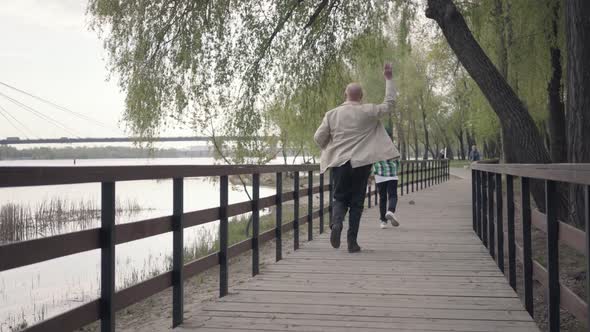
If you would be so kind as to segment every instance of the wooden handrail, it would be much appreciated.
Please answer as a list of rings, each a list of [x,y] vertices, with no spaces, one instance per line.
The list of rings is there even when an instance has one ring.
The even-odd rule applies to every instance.
[[[258,273],[258,244],[268,241],[303,224],[308,223],[308,240],[312,239],[312,221],[320,217],[320,233],[324,229],[323,216],[326,212],[331,213],[332,204],[331,200],[333,188],[331,174],[328,186],[324,184],[324,174],[320,174],[320,186],[314,186],[310,177],[307,189],[298,188],[299,180],[294,183],[298,186],[291,191],[281,190],[281,194],[259,198],[255,195],[254,200],[231,204],[222,199],[219,207],[186,212],[177,210],[171,215],[123,224],[115,225],[108,213],[102,215],[102,227],[19,242],[0,245],[0,272],[94,249],[101,249],[102,269],[110,270],[113,266],[112,249],[117,245],[173,231],[175,243],[181,243],[184,228],[200,225],[219,220],[227,226],[228,218],[253,211],[253,227],[258,230],[258,210],[276,205],[279,212],[283,202],[294,200],[299,208],[299,199],[308,196],[309,209],[307,214],[285,223],[277,222],[276,227],[230,246],[220,240],[220,251],[182,265],[176,265],[175,269],[116,292],[102,292],[103,298],[95,300],[31,326],[24,331],[73,330],[100,319],[108,324],[107,330],[114,331],[114,312],[135,303],[169,287],[173,286],[173,326],[182,323],[182,280],[220,264],[220,295],[227,293],[227,259],[252,249],[253,259],[253,274]],[[182,182],[185,177],[219,176],[222,180],[220,188],[221,196],[227,195],[228,175],[253,175],[254,182],[260,187],[259,174],[295,172],[298,179],[300,172],[307,172],[312,178],[319,169],[319,165],[214,166],[175,165],[171,166],[107,166],[75,167],[0,167],[0,187],[16,187],[101,182],[103,193],[114,197],[114,184],[120,181],[166,179],[173,179],[176,187],[174,197],[178,201],[182,201],[183,191]],[[412,177],[412,182],[431,185],[448,179],[450,163],[446,160],[431,161],[405,161],[401,164],[414,165],[411,172],[401,172],[401,176],[421,174],[418,178]],[[325,191],[329,191],[330,197],[326,206],[321,198],[319,210],[313,210],[313,201],[311,195],[319,193],[322,198]],[[182,246],[174,245],[173,255],[176,262],[183,262]],[[102,201],[102,211],[114,211],[114,200]],[[107,286],[114,290],[114,278],[102,278],[101,287]],[[296,249],[299,240],[297,235],[294,239]],[[281,252],[277,251],[277,259],[281,259]],[[104,236],[106,228],[109,233],[109,237]]]
[[[587,302],[590,298],[590,281],[587,280],[587,291],[586,302],[559,281],[559,243],[564,244],[586,256],[586,269],[590,272],[590,213],[590,164],[487,164],[473,163],[472,168],[472,182],[473,229],[482,240],[484,246],[488,247],[493,258],[495,253],[494,246],[498,242],[498,249],[507,247],[510,265],[509,276],[511,286],[516,290],[515,273],[515,257],[518,256],[523,265],[525,301],[527,309],[532,316],[533,308],[532,279],[536,279],[547,288],[550,331],[558,330],[560,323],[560,307],[566,309],[576,317],[590,326],[590,309]],[[586,233],[557,219],[557,182],[561,182],[585,186],[584,210],[586,221]],[[531,247],[531,225],[547,235],[547,266],[545,267],[533,258]],[[543,213],[536,209],[531,209],[529,179],[543,180],[545,184],[545,204],[547,211]],[[515,239],[515,212],[519,212],[521,216],[523,244],[519,244]],[[513,189],[514,177],[521,177],[521,205],[516,202]],[[503,273],[504,250],[498,250],[497,262]],[[504,200],[507,204],[507,230],[503,231]],[[503,183],[504,174],[507,188],[505,197],[502,190]],[[505,231],[508,235],[508,241],[504,242]],[[497,240],[494,234],[494,229],[498,229]]]
[[[549,180],[561,182],[585,185],[590,185],[590,164],[489,164],[473,163],[472,170],[487,172],[491,173],[509,175],[544,180]]]

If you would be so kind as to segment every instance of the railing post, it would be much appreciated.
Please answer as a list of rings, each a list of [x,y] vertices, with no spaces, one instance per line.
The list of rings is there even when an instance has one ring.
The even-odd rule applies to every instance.
[[[483,243],[483,229],[482,224],[483,226],[482,215],[482,180],[481,171],[477,170],[475,171],[476,181],[476,221],[477,235]]]
[[[435,184],[439,184],[440,176],[440,165],[441,161],[440,160],[436,160],[435,165],[436,165],[435,174]]]
[[[430,166],[429,171],[430,169],[429,183],[429,187],[433,186],[434,184],[434,169],[435,161],[433,160],[431,161],[430,162]]]
[[[308,241],[312,241],[313,239],[313,171],[309,171],[308,174],[308,228]]]
[[[481,192],[482,198],[481,205],[482,215],[481,213],[482,219],[482,239],[485,247],[488,247],[488,222],[487,213],[488,211],[487,206],[488,202],[487,193],[487,172],[481,172],[481,178],[482,188]]]
[[[280,261],[282,258],[282,196],[283,192],[282,185],[282,173],[277,171],[276,176],[276,202],[275,200],[276,208],[276,213],[275,222],[276,220],[275,229],[275,240],[276,262]]]
[[[300,183],[299,172],[295,172],[294,179],[294,208],[293,212],[294,216],[293,229],[294,250],[299,250],[299,212],[300,208],[299,201],[299,191]]]
[[[431,161],[427,160],[425,162],[425,188],[428,188],[430,185],[429,181],[430,177],[430,162]]]
[[[334,189],[333,178],[333,172],[330,168],[329,181],[329,225],[331,225],[333,209],[333,193]]]
[[[424,183],[425,173],[424,175],[425,169],[424,164],[424,160],[421,160],[420,163],[420,190],[424,189]]]
[[[324,231],[324,174],[322,173],[321,172],[319,181],[320,185],[319,205],[320,205],[319,209],[320,213],[319,220],[319,232],[321,235]],[[371,187],[369,184],[369,195],[371,195]],[[376,200],[375,203],[377,202]]]
[[[115,282],[115,218],[116,214],[115,197],[115,182],[103,182],[101,185],[101,293],[100,304],[101,332],[115,332],[115,313],[114,304]]]
[[[590,302],[590,276],[590,258],[590,186],[585,186],[584,210],[585,222],[585,234],[586,244],[585,242],[586,250],[586,258],[585,256],[586,264],[586,300]],[[590,304],[587,307],[587,319],[586,326],[590,326]]]
[[[496,178],[495,182],[496,186],[496,219],[497,241],[497,258],[498,266],[504,275],[505,270],[504,265],[504,240],[503,217],[503,201],[502,178],[502,174],[496,174]]]
[[[441,161],[440,160],[436,160],[435,165],[436,165],[435,174],[435,180],[434,182],[437,186],[440,182],[439,183],[440,177],[440,165]]]
[[[403,160],[400,160],[400,165],[399,182],[400,196],[404,196],[404,192],[403,187],[405,183],[404,170],[404,165]]]
[[[488,179],[487,178],[488,186],[488,215],[489,233],[489,237],[488,241],[489,245],[489,252],[491,256],[495,259],[495,230],[494,207],[494,174],[488,171],[487,175]]]
[[[415,180],[416,182],[415,175],[415,161],[411,161],[411,168],[412,172],[411,181],[411,188],[412,194],[415,190]]]
[[[374,193],[375,205],[377,206],[379,205],[378,200],[378,193],[377,184],[375,180],[374,187]]]
[[[430,162],[431,161],[427,160],[425,162],[425,188],[428,188],[430,185],[429,178],[430,180]]]
[[[472,170],[471,178],[472,190],[472,224],[473,229],[477,234],[477,211],[476,194],[477,196],[476,189],[476,171]]]
[[[219,216],[220,220],[219,225],[219,264],[220,266],[219,271],[220,297],[225,297],[228,293],[228,215],[227,211],[228,203],[228,176],[223,174],[220,178],[220,201]]]
[[[183,285],[184,281],[183,274],[184,257],[183,232],[182,218],[183,212],[183,178],[173,178],[173,216],[172,221],[173,227],[173,264],[172,273],[173,295],[173,327],[180,325],[183,321],[183,314],[184,310],[183,299]]]
[[[428,187],[431,187],[433,183],[432,184],[433,172],[433,161],[429,161],[428,174]]]
[[[434,163],[434,177],[433,184],[436,185],[438,184],[438,180],[439,164],[439,160],[435,160]]]
[[[509,272],[509,282],[511,287],[516,291],[516,269],[515,236],[515,215],[514,200],[513,179],[514,179],[512,175],[506,175],[507,211],[508,252]]]
[[[557,218],[557,203],[558,197],[556,189],[556,182],[548,180],[546,182],[546,198],[545,196],[546,208],[547,238],[547,260],[548,282],[547,291],[548,289],[548,307],[549,331],[554,332],[558,332],[560,328],[560,296],[559,273],[559,246],[558,242],[559,228],[559,224]]]
[[[529,178],[521,177],[521,205],[522,215],[521,219],[522,223],[523,241],[523,268],[524,282],[525,304],[526,309],[532,317],[534,316],[533,297],[533,287],[532,264],[532,250],[531,227],[530,189]]]
[[[252,199],[252,276],[256,276],[259,272],[259,211],[259,200],[260,178],[260,174],[256,173],[252,175],[252,192],[253,190]]]
[[[367,199],[368,204],[368,208],[371,208],[371,187],[370,183],[368,183],[367,188],[365,188]]]
[[[407,196],[410,192],[410,162],[407,162],[406,172],[409,173],[406,176],[406,194]]]

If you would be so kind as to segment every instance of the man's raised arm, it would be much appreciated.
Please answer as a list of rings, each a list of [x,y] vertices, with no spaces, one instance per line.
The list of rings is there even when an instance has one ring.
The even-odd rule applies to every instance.
[[[374,105],[369,111],[370,115],[377,117],[381,117],[392,112],[394,108],[396,99],[397,92],[395,86],[393,79],[393,71],[391,63],[385,63],[384,67],[385,89],[385,96],[383,104]]]

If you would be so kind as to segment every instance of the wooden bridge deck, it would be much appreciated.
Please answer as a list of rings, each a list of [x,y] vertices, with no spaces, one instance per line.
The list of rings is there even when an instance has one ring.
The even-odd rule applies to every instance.
[[[361,226],[359,243],[363,249],[363,253],[349,254],[344,246],[338,250],[330,247],[327,233],[304,245],[296,252],[286,255],[282,261],[263,267],[259,275],[240,285],[230,285],[230,295],[206,305],[198,312],[187,313],[187,321],[178,331],[437,331],[538,331],[537,327],[473,231],[472,227],[469,180],[453,180],[400,198],[398,213],[401,219],[401,228],[380,229],[378,223],[378,209],[366,209]]]

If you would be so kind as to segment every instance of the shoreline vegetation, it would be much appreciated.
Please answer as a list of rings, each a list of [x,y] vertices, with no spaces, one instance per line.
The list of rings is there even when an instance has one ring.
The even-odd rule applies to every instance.
[[[56,197],[44,200],[35,205],[30,204],[8,203],[0,206],[0,244],[27,240],[83,230],[98,226],[100,217],[100,205],[97,201],[80,199],[76,201]],[[118,217],[130,217],[140,212],[150,210],[150,208],[141,207],[135,200],[122,201],[117,199],[116,206],[116,213]]]
[[[215,157],[209,146],[190,146],[185,149],[167,148],[152,148],[109,146],[95,147],[83,146],[73,147],[69,146],[56,148],[52,147],[39,147],[20,149],[9,146],[0,146],[0,160],[43,160],[74,159],[98,159],[121,158],[185,158],[208,157]]]

